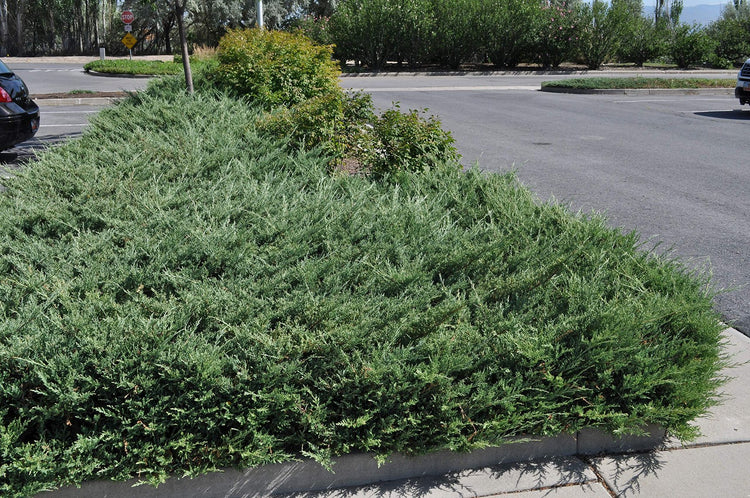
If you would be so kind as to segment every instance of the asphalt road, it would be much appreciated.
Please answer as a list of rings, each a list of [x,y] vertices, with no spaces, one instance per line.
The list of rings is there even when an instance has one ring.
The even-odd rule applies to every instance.
[[[19,62],[4,60],[11,69],[22,78],[27,85],[31,94],[36,95],[77,90],[104,92],[109,92],[125,90],[131,91],[145,88],[148,82],[148,78],[112,77],[93,76],[84,72],[82,63],[71,63],[65,64],[45,62]]]
[[[603,212],[612,226],[638,231],[649,244],[661,243],[660,250],[669,248],[692,268],[711,271],[714,286],[723,290],[716,298],[717,308],[732,325],[750,336],[750,175],[746,155],[750,124],[750,106],[743,109],[730,95],[616,96],[550,94],[537,91],[542,80],[580,75],[536,74],[505,74],[501,75],[428,76],[411,75],[342,77],[342,86],[370,91],[377,107],[386,108],[395,100],[404,108],[430,109],[453,134],[467,166],[474,164],[487,171],[516,170],[519,177],[542,200],[556,199],[576,210]],[[146,86],[146,79],[93,77],[82,72],[79,65],[43,64],[12,64],[34,94],[83,89],[102,91],[133,90]],[[37,142],[58,141],[79,133],[95,106],[47,107],[42,102],[42,123]],[[0,155],[0,161],[21,150],[35,146],[32,142]],[[731,77],[732,73],[720,72],[701,76]]]

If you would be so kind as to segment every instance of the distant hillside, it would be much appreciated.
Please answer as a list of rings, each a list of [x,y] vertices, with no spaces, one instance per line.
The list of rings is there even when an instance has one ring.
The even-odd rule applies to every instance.
[[[712,22],[720,18],[724,5],[725,4],[714,4],[710,5],[702,4],[703,5],[684,6],[680,20],[687,24],[691,24],[695,23],[707,26]],[[654,5],[649,6],[644,6],[644,12],[648,15],[653,15],[654,9]]]
[[[681,17],[681,21],[689,24],[696,23],[706,26],[712,22],[720,18],[724,5],[696,5],[698,6],[684,7]]]

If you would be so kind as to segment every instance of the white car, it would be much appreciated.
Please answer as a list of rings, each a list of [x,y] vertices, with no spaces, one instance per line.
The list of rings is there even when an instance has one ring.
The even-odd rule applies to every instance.
[[[738,98],[741,105],[750,103],[750,59],[747,59],[740,70],[738,76],[735,91],[735,97]]]

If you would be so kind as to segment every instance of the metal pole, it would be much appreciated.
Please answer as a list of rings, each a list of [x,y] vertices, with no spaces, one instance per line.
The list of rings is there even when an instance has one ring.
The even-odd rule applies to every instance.
[[[264,28],[263,11],[263,5],[262,0],[256,0],[257,22],[257,24],[258,28],[262,29]]]

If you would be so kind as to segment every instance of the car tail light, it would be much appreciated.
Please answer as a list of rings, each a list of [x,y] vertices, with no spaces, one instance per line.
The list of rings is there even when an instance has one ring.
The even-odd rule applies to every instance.
[[[12,102],[12,98],[11,97],[7,92],[6,90],[1,87],[0,88],[0,103],[7,103]]]

